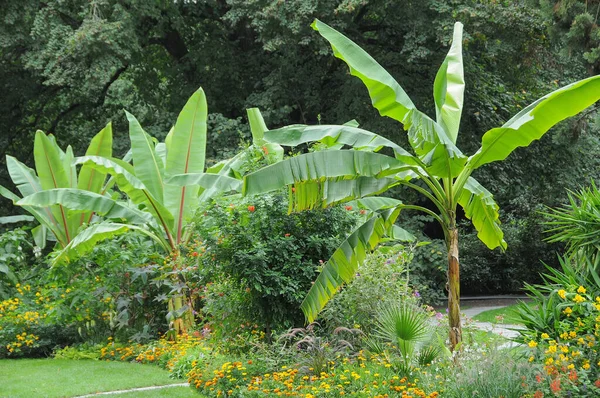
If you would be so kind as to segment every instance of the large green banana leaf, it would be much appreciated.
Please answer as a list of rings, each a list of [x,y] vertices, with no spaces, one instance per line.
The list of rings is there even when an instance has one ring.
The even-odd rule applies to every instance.
[[[443,127],[450,139],[455,145],[457,139],[462,112],[465,85],[462,56],[462,39],[463,25],[456,21],[454,28],[452,44],[450,49],[436,76],[434,84],[434,98],[436,106],[436,119],[438,124]]]
[[[468,168],[473,170],[487,163],[504,159],[517,148],[527,146],[533,141],[539,139],[552,127],[557,123],[578,113],[600,100],[600,74],[571,84],[561,88],[539,99],[522,110],[501,127],[492,129],[484,134],[481,148],[469,159]]]
[[[83,165],[80,170],[77,185],[79,189],[102,194],[104,185],[106,181],[106,174],[102,173],[87,165]],[[112,126],[110,122],[100,132],[93,137],[85,154],[87,156],[100,156],[110,158],[112,155]],[[93,213],[91,212],[82,213],[80,219],[80,225],[85,222],[90,223]],[[75,167],[74,161],[71,167]]]
[[[285,186],[307,181],[323,181],[327,179],[355,179],[359,177],[384,177],[389,174],[397,173],[410,166],[392,157],[370,152],[346,150],[337,150],[335,151],[320,151],[289,158],[259,170],[244,177],[244,185],[242,191],[244,195],[249,195],[273,191]]]
[[[95,193],[83,190],[67,188],[60,188],[56,189],[46,190],[28,196],[15,203],[20,206],[48,207],[53,205],[60,204],[67,209],[82,212],[93,211],[109,219],[121,219],[140,224],[151,224],[153,221],[149,214],[114,200],[112,198]]]
[[[68,172],[65,168],[65,164],[64,159],[66,155],[58,146],[53,136],[48,136],[41,131],[37,131],[35,136],[34,145],[34,159],[39,180],[42,190],[71,187],[71,183]],[[79,225],[77,219],[69,218],[66,211],[60,204],[49,209],[57,223],[56,227],[57,237],[64,235],[64,240],[59,239],[62,245],[67,244],[76,235]]]
[[[409,140],[415,152],[423,161],[427,165],[431,167],[430,173],[440,177],[456,177],[462,170],[467,159],[458,149],[442,127],[423,113],[418,111],[406,93],[398,83],[383,67],[361,48],[345,36],[318,20],[314,20],[312,27],[320,33],[331,45],[335,56],[343,61],[349,66],[351,74],[358,77],[364,83],[368,90],[374,107],[379,110],[381,116],[387,116],[402,123],[408,132]]]
[[[207,103],[203,89],[199,88],[190,98],[185,105],[179,115],[176,123],[170,134],[169,140],[165,142],[166,152],[166,161],[165,176],[193,173],[200,173],[204,172],[207,134]],[[174,234],[177,243],[181,243],[184,227],[198,204],[198,186],[179,186],[165,184],[164,189],[164,205],[174,217]]]
[[[383,67],[361,48],[345,36],[335,30],[319,20],[315,20],[311,26],[323,36],[330,44],[336,57],[342,60],[349,66],[351,74],[361,79],[368,89],[374,107],[379,111],[382,116],[387,116],[402,123],[408,112],[416,107],[403,89],[398,83]]]
[[[353,179],[335,179],[304,181],[297,182],[290,188],[289,207],[290,212],[330,206],[337,203],[341,203],[356,199],[379,194],[400,183],[394,178],[379,178],[360,176]]]
[[[118,159],[109,159],[101,157],[85,156],[77,159],[75,163],[82,164],[87,164],[103,173],[111,174],[115,180],[118,187],[122,191],[137,205],[144,205],[147,211],[151,213],[157,222],[168,236],[170,242],[173,238],[172,233],[174,225],[174,220],[173,216],[164,205],[161,199],[156,198],[138,177],[132,173],[135,170],[127,163]]]
[[[325,305],[344,283],[350,282],[357,272],[359,265],[363,263],[367,253],[374,249],[390,231],[400,212],[400,208],[392,208],[379,213],[373,213],[373,216],[355,230],[340,246],[326,263],[301,305],[308,322],[312,322]]]
[[[190,173],[186,174],[175,175],[165,180],[165,183],[176,186],[192,186],[197,185],[205,189],[214,189],[216,193],[234,191],[241,191],[242,184],[242,180],[241,180],[224,175],[209,173]]]
[[[162,238],[145,229],[128,224],[124,224],[104,222],[97,224],[91,225],[81,232],[63,249],[56,253],[51,262],[51,266],[55,266],[63,263],[67,263],[92,251],[98,242],[112,238],[116,236],[127,232],[130,230],[135,230],[147,235],[156,241],[161,243],[168,252],[168,245]]]
[[[287,146],[297,146],[301,144],[312,142],[322,142],[329,146],[336,144],[340,144],[347,145],[356,149],[365,149],[376,152],[385,147],[390,148],[394,151],[396,158],[408,164],[418,165],[418,163],[411,154],[395,143],[385,138],[366,130],[350,126],[342,125],[320,125],[316,126],[296,125],[281,128],[268,131],[265,135],[266,140]]]
[[[164,163],[159,159],[155,149],[155,145],[153,140],[143,129],[135,117],[126,111],[126,115],[129,122],[129,130],[135,175],[144,185],[149,193],[158,201],[163,202],[163,184],[162,180],[164,173]]]
[[[458,202],[465,211],[465,216],[470,219],[478,232],[477,237],[491,249],[498,247],[506,249],[507,245],[503,237],[503,233],[500,227],[499,214],[499,208],[493,198],[493,195],[473,178],[469,177],[462,190]]]
[[[23,215],[16,215],[14,216],[6,216],[0,217],[0,224],[18,223],[21,222],[30,222],[35,220],[35,218],[31,216]]]

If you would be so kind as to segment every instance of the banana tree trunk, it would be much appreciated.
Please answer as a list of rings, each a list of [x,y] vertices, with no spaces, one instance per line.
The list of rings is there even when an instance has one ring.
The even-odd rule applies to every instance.
[[[448,254],[448,303],[449,325],[449,338],[451,351],[454,351],[456,347],[462,340],[462,333],[460,315],[460,287],[459,264],[458,230],[455,226],[448,231],[448,240],[447,244]]]
[[[186,333],[194,327],[194,317],[192,311],[191,304],[187,310],[182,314],[178,316],[174,316],[170,323],[170,328],[176,332],[176,335],[181,335]],[[183,296],[176,296],[169,299],[168,306],[168,310],[173,314],[180,313],[185,304]]]

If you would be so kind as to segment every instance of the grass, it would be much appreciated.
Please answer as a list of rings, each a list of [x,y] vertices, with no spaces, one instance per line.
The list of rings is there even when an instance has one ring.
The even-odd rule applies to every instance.
[[[171,387],[158,390],[144,391],[138,391],[120,394],[114,396],[115,398],[119,398],[123,397],[128,398],[138,398],[136,397],[145,398],[163,397],[168,398],[203,398],[204,396],[196,392],[188,387]]]
[[[473,317],[473,320],[481,322],[499,323],[510,324],[521,324],[520,320],[516,312],[517,305],[512,305],[506,307],[485,311]]]
[[[22,398],[37,397],[70,397],[99,392],[120,390],[133,388],[173,384],[181,383],[183,381],[170,379],[167,371],[154,366],[131,363],[84,360],[35,359],[0,360],[0,397]],[[193,395],[184,395],[187,391],[194,393],[188,388],[173,388],[162,390],[136,392],[122,395],[129,397],[163,397],[185,397]]]

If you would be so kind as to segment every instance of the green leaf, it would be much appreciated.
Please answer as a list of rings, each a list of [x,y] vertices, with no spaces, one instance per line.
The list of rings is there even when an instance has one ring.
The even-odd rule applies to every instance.
[[[124,224],[102,223],[90,226],[78,234],[67,246],[57,253],[51,262],[52,267],[63,263],[67,263],[92,251],[98,242],[112,238],[121,234],[125,233],[131,229],[131,226]]]
[[[44,225],[40,224],[31,230],[32,235],[35,243],[40,249],[44,249],[46,246],[46,242],[48,238],[48,228]]]
[[[25,215],[16,215],[14,216],[8,216],[0,217],[0,224],[18,223],[21,222],[30,222],[34,220],[34,217],[29,216]]]
[[[125,110],[129,125],[129,130],[135,175],[147,188],[154,198],[161,202],[163,199],[163,184],[162,180],[164,172],[164,165],[157,155],[155,149],[154,143],[152,139],[143,129],[135,117]]]
[[[132,172],[134,170],[130,164],[118,159],[107,159],[102,157],[87,156],[76,159],[76,164],[87,164],[103,173],[111,174],[115,180],[120,190],[124,192],[136,205],[144,204],[146,208],[155,218],[158,224],[163,228],[165,233],[172,236],[174,221],[173,215],[170,213],[159,199],[155,198],[145,185]]]
[[[179,115],[170,138],[167,154],[166,169],[166,174],[170,176],[178,174],[200,173],[204,171],[207,134],[207,103],[203,89],[199,88],[189,99]],[[177,243],[181,242],[184,224],[191,216],[198,204],[197,197],[198,187],[165,185],[164,204],[174,217],[175,222],[174,229]]]
[[[324,208],[331,205],[369,196],[379,194],[389,189],[399,183],[393,178],[383,178],[363,177],[361,176],[353,179],[331,179],[323,180],[303,181],[295,183],[293,189],[290,188],[289,211],[301,211],[320,207]]]
[[[436,107],[436,115],[437,123],[442,126],[454,145],[457,139],[463,106],[463,101],[465,85],[463,68],[462,51],[462,38],[463,26],[460,22],[456,22],[454,26],[453,38],[451,47],[436,76],[434,84],[434,96]]]
[[[77,176],[76,167],[73,163],[74,157],[72,146],[68,145],[64,155],[62,159],[64,169],[67,175],[68,181],[68,186],[62,188],[76,188],[78,183],[77,180]]]
[[[267,160],[269,164],[275,163],[283,159],[284,151],[282,147],[277,143],[265,141],[265,133],[269,131],[258,108],[251,108],[247,109],[247,113],[253,139],[253,144],[261,149],[265,154]]]
[[[34,142],[34,158],[41,187],[44,190],[49,189],[70,187],[70,182],[63,161],[65,155],[58,146],[53,136],[48,136],[41,131],[37,131]],[[75,221],[68,218],[65,209],[59,205],[51,208],[51,212],[56,225],[49,225],[52,229],[62,245],[67,245],[77,232],[77,225]]]
[[[149,214],[125,205],[118,202],[109,197],[83,190],[66,188],[45,190],[26,197],[17,202],[17,205],[23,206],[46,207],[59,204],[68,209],[82,212],[93,211],[108,218],[121,219],[134,223],[146,224],[152,222]]]
[[[362,80],[369,92],[374,107],[379,111],[382,116],[387,116],[402,123],[408,111],[416,108],[404,90],[398,83],[383,67],[361,48],[345,36],[318,20],[315,20],[311,26],[321,34],[330,44],[336,57],[342,60],[349,66],[351,74]]]
[[[338,248],[324,266],[321,272],[309,291],[301,306],[308,322],[314,321],[318,314],[344,283],[349,283],[355,275],[360,264],[362,264],[368,252],[374,249],[389,231],[400,213],[400,209],[389,209],[381,213],[376,213],[364,223],[357,228]]]
[[[485,133],[482,139],[482,147],[469,159],[468,167],[472,170],[491,162],[506,159],[516,148],[528,146],[532,142],[539,139],[552,127],[559,122],[576,114],[600,100],[600,74],[571,84],[561,88],[539,99],[522,110],[501,127],[492,129]]]
[[[439,177],[456,177],[464,168],[468,158],[457,148],[440,125],[423,113],[417,110],[413,110],[407,116],[404,122],[404,127],[408,132],[409,143],[424,164],[428,166],[427,169],[432,175]]]
[[[387,197],[368,197],[348,202],[348,204],[358,208],[365,209],[371,211],[378,211],[386,209],[395,208],[401,205],[403,203],[399,200]]]
[[[53,137],[49,137],[41,131],[37,131],[35,136],[34,147],[34,158],[37,172],[42,189],[65,188],[70,186],[69,178],[62,161],[64,155],[56,143]]]
[[[392,157],[369,152],[346,150],[315,152],[292,157],[249,174],[244,177],[243,195],[249,195],[263,193],[279,189],[285,186],[307,181],[323,181],[327,179],[355,179],[359,177],[384,177],[387,173],[394,174],[408,167],[402,162]]]
[[[35,171],[13,157],[6,155],[7,168],[10,176],[22,196],[27,196],[33,193],[41,191],[42,189],[41,185]]]
[[[109,122],[104,129],[103,129],[93,137],[85,154],[87,156],[99,156],[109,158],[112,156],[112,126]],[[79,176],[77,188],[98,193],[101,192],[106,178],[106,174],[102,173],[88,165],[84,164],[81,168]]]
[[[478,232],[477,236],[488,248],[493,249],[500,246],[502,249],[506,249],[507,245],[503,238],[503,233],[500,227],[499,215],[498,212],[499,208],[493,198],[492,194],[471,177],[469,177],[462,190],[458,202],[465,211],[465,216],[470,219]]]
[[[376,152],[385,147],[390,148],[394,151],[396,158],[401,160],[408,164],[418,165],[417,162],[411,154],[393,142],[385,138],[366,130],[350,126],[340,125],[320,125],[316,126],[293,125],[269,131],[265,133],[265,137],[268,141],[287,146],[295,146],[306,143],[318,141],[330,146],[337,144],[347,145],[357,149],[365,149]]]
[[[336,57],[344,61],[349,66],[351,74],[360,78],[368,89],[374,107],[379,110],[381,116],[387,116],[402,123],[408,132],[409,141],[416,153],[429,168],[430,173],[439,177],[456,177],[463,168],[467,159],[454,144],[442,127],[417,109],[402,88],[384,68],[362,49],[346,37],[320,21],[316,19],[311,26],[330,42]]]
[[[406,242],[412,242],[416,240],[416,237],[404,229],[396,225],[393,225],[391,229],[390,234],[388,234],[388,237],[394,240]]]
[[[206,189],[214,188],[218,192],[241,191],[242,181],[225,175],[209,173],[195,173],[193,174],[183,174],[175,175],[165,180],[165,183],[176,186],[183,186],[198,185]]]

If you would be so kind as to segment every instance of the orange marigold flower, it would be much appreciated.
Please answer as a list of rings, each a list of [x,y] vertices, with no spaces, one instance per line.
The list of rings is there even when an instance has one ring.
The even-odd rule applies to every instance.
[[[251,205],[248,206],[248,211],[253,212],[255,211],[255,206]]]

